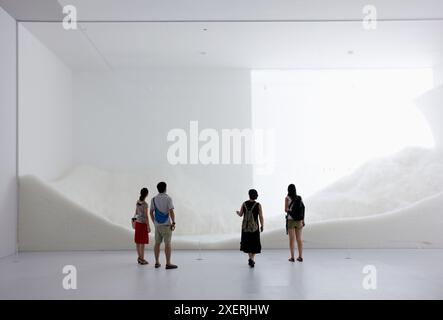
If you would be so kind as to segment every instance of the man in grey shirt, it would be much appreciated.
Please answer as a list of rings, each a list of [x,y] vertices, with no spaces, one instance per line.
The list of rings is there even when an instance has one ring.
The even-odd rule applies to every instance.
[[[159,182],[157,188],[159,194],[151,199],[150,214],[151,220],[153,221],[155,228],[155,243],[154,247],[155,261],[155,268],[159,268],[161,265],[159,260],[161,243],[164,241],[165,245],[166,269],[175,269],[178,267],[171,263],[171,254],[172,250],[171,243],[172,233],[175,229],[175,216],[173,203],[171,198],[166,193],[167,186],[165,182]]]

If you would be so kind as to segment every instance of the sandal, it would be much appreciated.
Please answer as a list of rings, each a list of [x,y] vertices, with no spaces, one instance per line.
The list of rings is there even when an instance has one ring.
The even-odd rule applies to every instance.
[[[298,257],[297,260],[297,261],[302,262],[303,262],[303,258],[302,257]]]
[[[169,264],[168,266],[167,264],[165,268],[168,269],[175,269],[179,267],[177,265]]]
[[[295,259],[293,258],[289,258],[288,261],[293,262],[295,262]]]
[[[146,265],[149,264],[148,261],[144,260],[145,259],[138,258],[138,264],[142,265]]]
[[[161,267],[161,264],[159,263],[155,263],[155,268],[157,268]]]

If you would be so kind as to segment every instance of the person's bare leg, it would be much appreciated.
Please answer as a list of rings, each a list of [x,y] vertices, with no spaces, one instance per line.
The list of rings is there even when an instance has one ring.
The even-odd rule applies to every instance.
[[[295,228],[295,232],[297,244],[299,255],[300,258],[302,258],[303,249],[302,234],[302,230],[301,228],[297,228],[296,230]]]
[[[166,265],[171,265],[171,258],[172,248],[171,243],[167,243],[166,245],[165,243],[165,251],[166,261]]]
[[[155,243],[154,248],[155,262],[156,264],[160,264],[159,255],[160,257],[160,243]]]
[[[255,254],[253,253],[248,253],[248,258],[249,256],[248,264],[251,266],[249,267],[254,267],[255,262],[254,260]]]
[[[294,259],[295,251],[295,240],[296,236],[295,234],[295,230],[296,229],[292,228],[288,230],[289,238],[289,245],[290,249],[291,259]]]
[[[136,247],[138,258],[140,258],[140,245],[138,244],[136,244]]]
[[[140,255],[139,255],[141,260],[144,260],[144,254],[145,246],[144,244],[140,244]]]

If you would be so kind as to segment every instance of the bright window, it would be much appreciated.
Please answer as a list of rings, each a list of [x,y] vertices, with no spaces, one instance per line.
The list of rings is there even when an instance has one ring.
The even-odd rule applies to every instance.
[[[312,194],[345,175],[350,173],[363,163],[376,157],[386,156],[407,147],[413,146],[429,148],[433,146],[433,138],[424,118],[414,104],[414,98],[433,87],[433,76],[432,69],[410,69],[394,70],[385,69],[381,70],[335,70],[295,71],[261,70],[251,72],[252,86],[252,120],[254,129],[266,129],[274,132],[272,147],[265,150],[272,153],[273,169],[269,174],[259,174],[256,169],[254,185],[262,191],[264,202],[267,198],[272,211],[274,201],[283,195],[288,183],[294,182],[305,196]],[[279,206],[273,209],[281,211]]]

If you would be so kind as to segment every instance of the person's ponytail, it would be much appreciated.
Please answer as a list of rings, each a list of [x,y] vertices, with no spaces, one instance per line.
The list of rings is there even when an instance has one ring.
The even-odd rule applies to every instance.
[[[292,201],[296,201],[297,197],[298,199],[296,188],[294,184],[290,184],[288,187],[288,196]]]
[[[145,201],[146,198],[149,192],[147,188],[142,188],[140,192],[139,202],[140,201]]]

